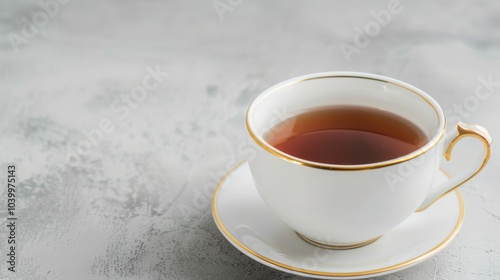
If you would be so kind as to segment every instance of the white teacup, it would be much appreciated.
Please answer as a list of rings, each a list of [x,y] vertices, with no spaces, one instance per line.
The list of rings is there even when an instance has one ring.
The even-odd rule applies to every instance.
[[[489,159],[491,139],[487,131],[479,126],[459,123],[451,132],[445,134],[446,120],[443,111],[436,101],[422,91],[408,84],[394,79],[372,74],[348,72],[332,72],[308,75],[291,79],[271,87],[256,98],[248,109],[246,123],[249,134],[258,146],[256,156],[249,162],[254,181],[260,195],[269,208],[283,221],[307,241],[318,246],[336,249],[354,248],[368,244],[401,223],[416,211],[421,211],[474,176],[482,169]],[[312,162],[285,153],[268,144],[264,137],[278,120],[297,115],[311,109],[328,105],[362,105],[386,110],[411,121],[423,131],[429,140],[424,146],[409,154],[381,162],[357,165],[340,165]],[[476,138],[484,144],[484,149],[469,151],[472,160],[454,177],[443,183],[435,183],[434,174],[438,172],[443,159],[449,160],[453,148],[460,139],[468,136]]]

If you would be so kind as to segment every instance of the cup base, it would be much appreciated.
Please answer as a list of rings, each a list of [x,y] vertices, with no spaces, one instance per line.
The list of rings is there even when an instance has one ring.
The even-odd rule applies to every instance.
[[[379,239],[382,235],[366,241],[358,243],[341,245],[328,244],[315,241],[312,240],[304,236],[297,232],[296,233],[297,235],[305,241],[315,246],[327,249],[336,250],[344,250],[353,249],[365,246],[374,242]]]

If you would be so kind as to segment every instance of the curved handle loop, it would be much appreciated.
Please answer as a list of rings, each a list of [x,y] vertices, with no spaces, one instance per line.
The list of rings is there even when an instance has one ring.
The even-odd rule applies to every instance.
[[[456,132],[449,133],[444,140],[447,147],[445,151],[444,156],[448,162],[451,158],[451,153],[456,144],[463,138],[468,137],[472,137],[482,142],[484,146],[484,154],[478,156],[484,157],[479,167],[470,166],[459,175],[446,181],[441,185],[432,187],[427,196],[415,212],[420,212],[426,209],[438,200],[447,194],[453,191],[457,188],[471,179],[483,169],[489,160],[491,153],[491,147],[492,141],[491,137],[486,129],[478,125],[470,124],[466,124],[459,122],[456,127]]]

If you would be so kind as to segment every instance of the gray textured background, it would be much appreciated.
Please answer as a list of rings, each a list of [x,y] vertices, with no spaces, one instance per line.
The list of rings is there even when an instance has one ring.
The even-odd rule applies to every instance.
[[[365,46],[348,58],[340,51],[342,43],[352,44],[358,28],[363,29],[373,18],[370,12],[386,9],[389,1],[218,1],[232,8],[218,15],[213,1],[69,1],[53,6],[49,16],[37,1],[2,1],[0,7],[0,179],[5,182],[7,164],[16,164],[18,172],[18,262],[16,274],[6,270],[6,202],[0,200],[0,278],[15,279],[303,279],[258,264],[231,246],[218,231],[211,217],[210,200],[217,181],[235,164],[245,158],[237,148],[246,138],[243,116],[250,101],[267,87],[294,76],[323,71],[347,70],[377,73],[406,81],[431,94],[447,112],[448,117],[482,124],[488,128],[495,139],[500,139],[499,119],[500,86],[493,87],[490,96],[476,104],[472,100],[481,76],[500,82],[500,3],[495,1],[435,1],[431,4],[401,0],[401,11]],[[490,164],[479,176],[462,188],[466,210],[464,225],[458,236],[443,252],[422,264],[379,279],[500,279],[500,195],[499,150],[494,150]],[[148,75],[148,67],[169,73],[139,103],[126,101]],[[112,122],[114,130],[87,146],[85,133],[98,128],[103,118]],[[6,200],[5,184],[0,187],[0,199]],[[455,109],[468,104],[469,109],[459,114]]]

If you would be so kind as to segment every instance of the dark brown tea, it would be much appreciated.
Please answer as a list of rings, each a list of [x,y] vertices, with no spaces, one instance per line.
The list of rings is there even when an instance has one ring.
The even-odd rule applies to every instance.
[[[285,153],[303,159],[320,163],[348,165],[366,164],[390,160],[410,153],[422,147],[428,140],[423,132],[411,122],[399,116],[389,112],[369,107],[345,105],[319,108],[297,115],[278,124],[268,132],[265,138],[271,145]]]

